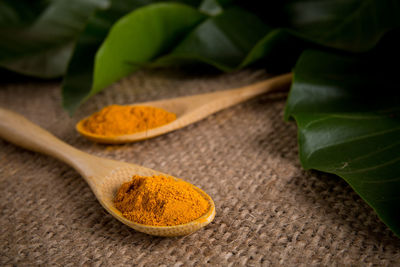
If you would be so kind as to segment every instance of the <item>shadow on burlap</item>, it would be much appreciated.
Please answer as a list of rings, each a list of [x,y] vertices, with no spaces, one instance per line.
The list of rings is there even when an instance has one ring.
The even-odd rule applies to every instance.
[[[73,146],[95,155],[135,163],[183,178],[207,191],[216,202],[217,214],[213,223],[192,235],[180,238],[158,238],[136,232],[121,223],[105,212],[83,180],[73,169],[54,159],[21,149],[0,139],[0,265],[55,265],[70,266],[83,265],[106,266],[143,265],[187,266],[198,265],[299,266],[322,265],[382,265],[393,266],[400,263],[400,242],[346,183],[336,176],[302,170],[297,158],[296,125],[282,120],[286,95],[277,93],[262,96],[213,115],[202,121],[173,133],[138,143],[114,146],[99,145],[83,139],[74,131],[74,125],[78,120],[108,104],[123,104],[219,90],[245,85],[268,76],[263,72],[245,71],[219,75],[210,74],[189,75],[174,71],[149,71],[137,73],[91,99],[71,118],[61,108],[60,83],[54,82],[0,84],[0,106],[19,112]]]

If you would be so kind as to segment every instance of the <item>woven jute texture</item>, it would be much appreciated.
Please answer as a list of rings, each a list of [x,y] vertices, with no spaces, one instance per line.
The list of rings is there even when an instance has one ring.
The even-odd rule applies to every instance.
[[[201,266],[344,266],[400,266],[400,241],[378,218],[372,209],[339,177],[318,172],[302,170],[298,158],[296,123],[282,121],[286,94],[278,93],[261,96],[213,115],[191,126],[153,139],[131,144],[112,146],[96,144],[81,137],[74,129],[75,122],[108,104],[124,104],[220,90],[241,86],[268,77],[264,72],[247,70],[228,74],[190,73],[174,70],[138,72],[89,100],[71,119],[61,107],[60,82],[14,82],[0,85],[0,106],[20,113],[73,146],[94,155],[138,164],[183,178],[205,190],[215,201],[217,214],[213,223],[189,236],[177,238],[152,237],[135,231],[116,220],[102,208],[85,182],[75,170],[52,158],[22,149],[0,139],[0,266]]]

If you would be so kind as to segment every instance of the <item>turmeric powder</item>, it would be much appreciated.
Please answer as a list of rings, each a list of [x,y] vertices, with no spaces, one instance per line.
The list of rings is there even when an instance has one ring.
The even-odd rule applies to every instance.
[[[176,115],[175,114],[159,108],[147,106],[128,106],[112,105],[104,108],[98,112],[95,113],[84,121],[83,126],[85,130],[93,134],[105,136],[116,136],[136,133],[137,132],[145,131],[149,129],[158,127],[169,123],[176,119]]]
[[[129,220],[142,224],[156,226],[169,226],[183,224],[190,222],[200,217],[206,213],[210,206],[209,202],[187,182],[162,175],[159,175],[150,177],[134,175],[131,181],[122,184],[114,200],[115,207],[121,211],[122,215]]]

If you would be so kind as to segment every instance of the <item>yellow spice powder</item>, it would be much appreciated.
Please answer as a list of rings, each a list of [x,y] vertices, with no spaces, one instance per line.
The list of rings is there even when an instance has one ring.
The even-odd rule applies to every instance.
[[[188,223],[204,215],[209,210],[209,203],[199,192],[194,189],[192,185],[181,180],[175,180],[174,178],[161,175],[149,177],[135,175],[130,182],[126,182],[120,187],[114,200],[115,207],[121,211],[122,215],[128,219],[137,223],[156,226],[170,226]]]
[[[147,106],[130,106],[112,105],[106,107],[90,116],[89,118],[84,121],[83,126],[85,130],[93,134],[105,136],[116,136],[136,133],[161,126],[169,123],[175,120],[176,116],[175,114],[159,108]]]

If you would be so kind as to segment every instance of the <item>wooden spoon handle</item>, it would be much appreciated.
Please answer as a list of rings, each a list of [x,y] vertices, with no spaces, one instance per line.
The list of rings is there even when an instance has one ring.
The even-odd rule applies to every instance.
[[[93,156],[78,150],[63,142],[47,131],[31,122],[19,114],[0,108],[0,137],[23,148],[48,155],[56,158],[64,162],[73,167],[84,176],[89,175],[85,170],[88,162],[84,159],[90,160]]]

